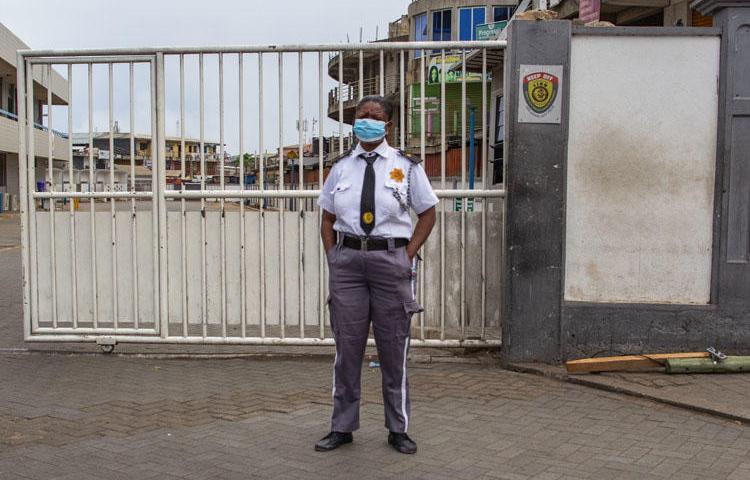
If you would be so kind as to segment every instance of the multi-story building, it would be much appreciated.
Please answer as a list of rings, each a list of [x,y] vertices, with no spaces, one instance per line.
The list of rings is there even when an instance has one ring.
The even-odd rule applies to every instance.
[[[3,202],[2,209],[8,210],[8,198],[14,198],[12,208],[17,208],[19,191],[18,124],[16,85],[16,51],[30,48],[1,23],[0,25],[0,196]],[[48,169],[49,141],[47,126],[47,90],[51,89],[51,101],[53,105],[68,105],[66,80],[53,69],[49,71],[46,67],[37,66],[33,72],[33,98],[35,159],[35,181],[45,181]],[[66,135],[53,130],[53,171],[62,169],[68,159],[68,144]]]
[[[461,51],[445,51],[444,65],[442,50],[413,51],[405,57],[405,106],[400,103],[400,52],[385,52],[384,57],[384,93],[394,104],[394,126],[389,142],[394,145],[400,144],[400,116],[403,109],[406,122],[404,144],[409,151],[418,155],[421,151],[421,132],[422,64],[425,70],[425,165],[428,175],[435,177],[440,175],[441,126],[445,123],[446,150],[446,174],[450,177],[460,176],[462,130],[467,128],[473,115],[474,132],[467,132],[467,139],[472,133],[476,141],[475,159],[479,154],[483,129],[482,108],[482,73],[467,72],[466,81],[467,112],[465,126],[462,116],[461,100],[463,79],[460,69],[455,68],[461,61]],[[498,31],[510,19],[518,3],[514,0],[498,0],[487,3],[465,0],[415,0],[410,3],[406,14],[390,24],[388,38],[380,42],[409,41],[451,41],[484,39],[481,32],[489,28]],[[328,67],[329,76],[338,81],[340,68],[342,72],[342,88],[336,87],[329,92],[328,117],[338,121],[340,104],[343,103],[343,122],[352,124],[356,102],[362,96],[380,93],[380,53],[376,50],[362,52],[363,64],[363,79],[361,96],[359,83],[359,52],[348,52],[330,57]],[[445,76],[445,122],[440,118],[441,95],[440,90],[441,76]],[[481,175],[481,170],[477,169],[476,175]]]
[[[599,17],[601,21],[606,21],[618,26],[682,26],[711,27],[713,23],[713,17],[705,16],[690,8],[691,0],[601,0]],[[559,0],[550,2],[554,10],[558,12],[559,18],[576,19],[579,15],[579,0]]]
[[[185,180],[191,180],[201,175],[201,168],[200,139],[185,138]],[[114,159],[116,165],[129,166],[131,161],[130,133],[118,131],[116,123],[113,135]],[[151,168],[152,164],[152,143],[150,134],[135,134],[133,148],[135,164],[140,166]],[[181,150],[182,142],[181,137],[168,137],[166,139],[166,168],[167,172],[181,171],[181,164],[182,154]],[[206,170],[206,176],[214,176],[219,174],[220,163],[221,159],[219,143],[211,141],[204,141],[204,155]],[[108,158],[110,136],[110,132],[97,132],[92,135],[92,146]],[[88,133],[73,133],[73,140],[74,146],[86,148],[90,145]],[[83,168],[82,164],[77,167]]]

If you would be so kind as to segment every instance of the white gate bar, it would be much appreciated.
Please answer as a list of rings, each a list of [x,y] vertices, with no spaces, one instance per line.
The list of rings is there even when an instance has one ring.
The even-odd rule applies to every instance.
[[[71,264],[71,293],[72,319],[73,327],[77,329],[78,323],[78,301],[77,263],[76,232],[75,209],[74,201],[71,197],[68,202],[69,206],[70,235],[69,240],[70,244]],[[68,64],[67,69],[68,91],[68,117],[67,121],[68,139],[68,159],[69,191],[74,192],[76,188],[73,178],[73,111],[72,107],[73,101],[73,73],[72,64]]]
[[[202,326],[202,333],[203,337],[207,337],[207,281],[206,236],[206,210],[205,197],[201,197],[201,302],[202,314],[201,318]],[[205,89],[204,54],[199,54],[199,87],[200,145],[201,180],[200,185],[202,194],[205,190],[206,165],[205,162]]]
[[[91,245],[90,254],[91,268],[92,288],[93,310],[93,322],[94,328],[98,328],[98,293],[96,247],[96,226],[95,203],[95,198],[89,195],[90,219],[90,237]],[[89,164],[89,180],[88,191],[93,193],[95,186],[93,144],[93,68],[91,63],[87,64],[88,88],[88,142],[89,150],[88,154]]]
[[[19,102],[18,108],[19,172],[19,185],[21,220],[22,261],[23,269],[23,319],[24,339],[28,340],[31,335],[32,312],[30,310],[31,287],[29,282],[33,279],[30,270],[29,225],[29,205],[32,200],[29,195],[27,145],[30,140],[28,136],[27,118],[28,100],[26,91],[28,68],[22,55],[17,53],[17,71],[16,76],[17,94]]]
[[[153,264],[152,268],[153,278],[153,284],[152,288],[154,299],[153,315],[156,317],[154,321],[156,330],[162,328],[158,317],[162,314],[161,305],[162,293],[161,289],[160,264],[159,222],[163,219],[159,214],[159,207],[160,199],[154,195],[151,205],[152,219],[152,238]],[[152,190],[158,192],[161,185],[159,181],[159,154],[157,146],[161,139],[158,125],[157,110],[158,95],[157,64],[156,58],[151,60],[149,81],[150,89],[150,103],[152,140],[151,151],[152,167],[151,179]],[[168,300],[165,296],[164,303]],[[164,254],[166,259],[166,250]]]
[[[132,267],[132,286],[133,290],[132,295],[133,307],[134,325],[137,330],[139,326],[138,272],[139,270],[137,258],[137,229],[136,206],[136,198],[131,198],[131,235]],[[129,62],[129,117],[130,129],[129,138],[130,160],[130,170],[131,180],[130,191],[134,194],[136,193],[135,172],[135,95],[134,68],[134,63]]]
[[[319,114],[318,144],[319,148],[318,169],[318,190],[323,190],[323,152],[324,148],[323,141],[324,97],[324,76],[323,53],[318,51],[319,89]],[[320,337],[321,339],[325,337],[325,308],[324,285],[324,258],[325,254],[322,241],[319,244],[318,280],[319,294],[319,309],[318,313]],[[322,225],[322,217],[323,209],[318,208],[318,225]]]
[[[400,42],[309,44],[261,45],[214,46],[192,47],[135,47],[95,49],[27,50],[20,51],[21,57],[36,58],[47,57],[51,58],[89,56],[95,57],[102,56],[112,56],[125,57],[123,61],[129,61],[128,56],[147,56],[161,53],[166,55],[173,54],[265,53],[274,52],[319,52],[373,50],[427,50],[444,48],[448,50],[455,49],[480,49],[484,48],[499,49],[507,47],[507,41],[491,40],[487,41],[442,41]]]
[[[244,199],[240,202],[239,212],[240,218],[240,233],[239,237],[240,247],[240,307],[241,337],[246,337],[247,312],[246,301],[246,275],[245,228],[245,217],[244,210],[245,202]],[[244,143],[244,71],[243,54],[239,52],[238,57],[238,113],[239,117],[238,121],[239,133],[239,165],[240,187],[244,192],[245,186],[244,157],[245,148]]]
[[[118,265],[117,258],[117,238],[115,208],[116,199],[109,198],[110,208],[111,245],[112,287],[113,322],[115,329],[117,329],[119,315],[117,269]],[[110,186],[109,191],[114,193],[114,169],[115,161],[114,138],[114,111],[113,64],[109,62],[108,69],[108,108],[109,140]]]
[[[32,196],[35,199],[62,199],[69,198],[88,199],[92,200],[97,199],[149,199],[153,197],[153,192],[74,192],[56,191],[54,192],[34,192]]]
[[[379,53],[380,54],[379,63],[379,76],[380,74],[379,83],[379,96],[385,96],[385,82],[384,78],[385,74],[384,65],[384,50],[381,49]]]
[[[420,158],[426,158],[426,128],[425,124],[426,118],[425,106],[426,100],[425,70],[426,66],[425,61],[425,50],[421,50],[420,57]],[[424,341],[424,313],[423,311],[419,313],[420,335],[420,339]],[[419,276],[419,297],[420,303],[423,303],[422,294],[423,296],[423,272],[418,272]],[[418,269],[418,261],[415,261]],[[411,182],[411,178],[406,180]]]
[[[260,315],[261,337],[265,337],[266,326],[265,283],[265,220],[263,198],[259,200],[259,211],[258,209],[260,227],[259,232],[259,262],[260,274],[259,278],[260,300],[259,305]],[[259,96],[259,111],[258,116],[260,165],[259,174],[259,192],[263,193],[265,190],[265,156],[263,130],[264,83],[263,72],[263,54],[258,52],[258,74]],[[240,193],[245,194],[245,189]]]
[[[305,273],[304,262],[304,240],[305,236],[304,227],[304,201],[297,202],[299,215],[298,216],[298,285],[299,319],[300,337],[305,338],[304,277]],[[303,52],[298,52],[298,86],[299,90],[298,109],[298,120],[299,124],[298,135],[298,145],[297,174],[298,189],[302,192],[304,183],[304,153],[305,131],[303,128],[304,108],[303,67]]]
[[[466,309],[466,293],[465,288],[466,274],[466,229],[466,215],[467,203],[465,197],[461,199],[461,211],[460,215],[461,221],[460,244],[460,268],[461,272],[460,293],[460,338],[462,341],[465,337]],[[467,128],[466,123],[466,51],[462,48],[462,76],[461,87],[462,91],[461,100],[461,113],[462,117],[461,124],[461,184],[463,189],[467,189],[466,174],[466,132]]]
[[[488,99],[487,84],[487,62],[486,49],[482,49],[482,121],[482,149],[481,172],[481,188],[483,191],[486,187],[485,179],[488,173],[488,158],[487,160],[489,135],[487,108]],[[488,202],[486,201],[482,204],[481,221],[481,249],[482,253],[481,262],[481,338],[485,338],[486,322],[486,239]]]
[[[56,203],[54,198],[49,201],[49,211],[51,278],[52,310],[52,319],[53,327],[57,327],[58,320],[57,305],[57,282],[56,247],[56,232],[55,217]],[[50,191],[54,191],[55,182],[53,169],[54,149],[54,140],[52,122],[52,66],[47,64],[47,75],[48,79],[47,92],[47,123],[48,145],[48,159],[47,180]]]
[[[119,343],[132,343],[151,344],[155,343],[184,344],[264,345],[269,346],[277,345],[298,346],[335,346],[334,339],[303,338],[293,337],[283,339],[276,337],[228,337],[212,336],[208,337],[192,336],[186,338],[181,336],[166,336],[168,337],[125,335],[116,334],[109,337]],[[443,348],[496,347],[501,345],[501,341],[492,339],[479,340],[475,339],[458,340],[452,339],[443,340],[433,339],[410,339],[410,347],[424,347]],[[79,335],[69,334],[65,335],[49,334],[30,336],[26,341],[41,342],[94,342],[101,337],[98,330],[89,335]],[[368,338],[366,346],[375,347],[374,338]]]
[[[344,117],[343,110],[344,101],[343,98],[343,63],[344,51],[340,49],[339,53],[338,72],[338,81],[339,113],[338,117],[339,123],[339,155],[344,154],[344,150],[343,139],[344,141],[343,132]]]
[[[181,254],[182,257],[181,266],[182,318],[182,332],[184,337],[188,337],[188,312],[187,271],[187,238],[186,201],[183,197],[180,201]],[[179,86],[180,108],[180,149],[181,175],[180,190],[184,192],[185,188],[186,169],[185,160],[185,89],[184,66],[184,54],[179,55]]]
[[[358,100],[361,100],[364,95],[363,88],[364,88],[363,57],[363,50],[359,49],[359,58],[358,67],[359,71],[358,96]]]
[[[27,126],[26,124],[28,142],[27,175],[28,190],[33,193],[36,189],[35,181],[36,177],[35,145],[34,116],[34,109],[33,66],[29,64],[26,69],[27,71],[26,75],[27,107]],[[32,329],[38,326],[39,316],[39,306],[38,271],[38,259],[34,257],[31,279],[32,296],[31,300],[32,312]],[[36,256],[37,248],[36,223],[36,207],[34,199],[29,201],[29,217],[34,220],[29,223],[30,227],[29,234],[30,238],[31,250]]]
[[[40,64],[45,65],[58,64],[108,64],[139,63],[146,63],[152,61],[152,56],[148,55],[133,55],[85,56],[37,57],[30,56],[27,61],[32,64]]]
[[[162,192],[166,190],[166,143],[165,120],[165,65],[163,53],[157,53],[155,66],[156,98],[155,102],[157,135],[155,137],[158,141],[158,148],[156,153],[152,172],[155,176],[156,192]],[[161,331],[161,336],[165,337],[169,335],[168,325],[169,321],[168,315],[169,309],[168,280],[168,255],[166,206],[164,199],[157,196],[151,203],[157,206],[158,212],[158,240],[159,277],[154,289],[159,291],[160,301],[157,305],[159,322],[156,322]]]
[[[279,243],[279,283],[280,287],[279,306],[279,315],[280,337],[285,339],[285,304],[286,294],[285,275],[286,263],[284,227],[285,223],[284,219],[285,215],[285,201],[279,202],[279,235],[278,239]],[[283,83],[284,79],[283,74],[283,52],[278,52],[278,69],[279,99],[278,103],[279,115],[278,135],[279,143],[278,173],[279,191],[283,193],[285,188],[284,183],[284,152],[283,148],[284,144],[283,135]]]
[[[405,54],[404,50],[400,50],[399,55],[399,77],[400,91],[399,89],[400,101],[399,113],[400,115],[400,149],[405,150],[406,123],[405,116],[406,107],[405,100]]]
[[[220,258],[220,282],[221,324],[222,336],[226,336],[227,332],[227,303],[226,264],[226,230],[225,207],[225,198],[220,199]],[[220,185],[222,190],[225,190],[224,149],[224,61],[223,54],[220,53],[218,57],[219,91],[219,153]]]
[[[440,202],[440,339],[445,341],[445,242],[446,202],[442,200]],[[441,189],[445,190],[446,186],[446,137],[445,133],[446,123],[445,119],[446,111],[446,102],[445,97],[446,93],[445,78],[445,49],[441,49],[441,82],[440,86],[441,92],[441,103],[440,107],[441,125]]]
[[[105,335],[109,334],[132,335],[142,334],[147,335],[154,335],[158,334],[158,329],[142,328],[130,328],[126,327],[122,328],[116,328],[102,327],[98,328],[82,327],[75,328],[59,327],[55,328],[45,327],[39,327],[33,331],[33,334],[75,334],[84,335],[88,334]]]
[[[291,198],[317,198],[320,194],[320,190],[287,190],[282,191],[278,190],[267,190],[263,191],[259,190],[207,190],[202,192],[195,190],[187,190],[183,192],[175,190],[164,192],[165,198],[184,198],[188,199],[209,198],[268,198],[272,199]],[[439,189],[434,191],[438,198],[467,198],[471,197],[484,198],[503,198],[505,195],[505,189],[480,190],[458,189],[454,190],[450,189],[445,190]]]

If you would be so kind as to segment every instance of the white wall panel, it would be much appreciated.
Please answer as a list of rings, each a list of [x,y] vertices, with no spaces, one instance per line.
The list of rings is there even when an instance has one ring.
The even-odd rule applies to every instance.
[[[565,299],[579,301],[606,302],[708,303],[710,291],[713,201],[715,173],[718,96],[719,37],[664,37],[592,36],[576,35],[572,39],[570,93],[570,128],[568,149],[566,220]]]

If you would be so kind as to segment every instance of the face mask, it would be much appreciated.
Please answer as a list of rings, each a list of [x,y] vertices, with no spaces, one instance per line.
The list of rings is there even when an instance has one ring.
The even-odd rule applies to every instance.
[[[382,140],[385,136],[385,128],[386,122],[367,118],[362,119],[356,119],[353,127],[353,131],[355,135],[361,142],[370,143]]]

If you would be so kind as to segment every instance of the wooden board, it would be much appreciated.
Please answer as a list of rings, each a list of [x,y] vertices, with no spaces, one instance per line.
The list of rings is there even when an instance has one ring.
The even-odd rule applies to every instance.
[[[589,358],[570,361],[565,363],[566,369],[568,373],[585,373],[615,371],[625,371],[644,370],[663,367],[666,359],[704,358],[709,356],[708,352],[689,352],[685,353],[652,354]]]

